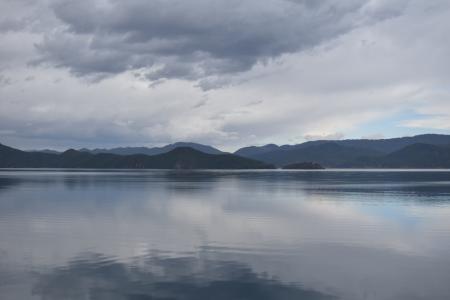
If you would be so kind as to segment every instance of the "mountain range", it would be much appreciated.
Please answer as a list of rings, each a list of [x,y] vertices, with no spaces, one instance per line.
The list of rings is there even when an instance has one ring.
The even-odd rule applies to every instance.
[[[427,134],[410,137],[372,140],[366,139],[338,140],[317,140],[294,145],[284,145],[280,146],[273,144],[240,148],[232,154],[223,152],[217,148],[196,143],[179,142],[162,147],[128,147],[108,149],[90,149],[70,150],[60,153],[50,150],[27,152],[4,146],[0,146],[0,167],[51,167],[146,168],[203,168],[236,169],[284,167],[288,165],[293,165],[305,163],[316,163],[327,168],[450,168],[450,135]],[[17,151],[14,156],[8,156],[12,150]]]
[[[0,144],[0,168],[95,168],[118,169],[273,169],[273,165],[247,158],[231,154],[209,154],[187,147],[179,147],[165,153],[154,155],[137,154],[129,155],[121,155],[106,153],[93,154],[88,152],[79,151],[71,149],[59,154],[36,152],[27,152],[16,149]]]
[[[166,153],[171,151],[177,148],[184,147],[188,147],[199,151],[204,153],[211,154],[222,154],[225,153],[211,146],[188,142],[179,142],[171,144],[161,147],[154,147],[150,148],[146,147],[122,147],[107,149],[101,149],[97,148],[92,150],[84,148],[80,149],[79,151],[92,153],[93,154],[105,153],[121,155],[132,155],[136,154],[155,155]]]
[[[366,139],[340,140],[326,140],[310,141],[295,145],[286,145],[280,146],[273,144],[258,147],[254,146],[242,148],[233,153],[241,156],[258,160],[273,164],[279,167],[300,162],[313,162],[318,163],[327,168],[348,168],[353,167],[376,168],[396,168],[400,167],[409,168],[445,168],[450,166],[448,157],[450,141],[450,135],[426,134],[409,137],[405,137],[388,139],[370,140]]]

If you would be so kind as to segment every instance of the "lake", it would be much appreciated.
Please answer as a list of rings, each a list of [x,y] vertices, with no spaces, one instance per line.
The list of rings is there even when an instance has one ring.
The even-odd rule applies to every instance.
[[[33,170],[0,170],[0,299],[224,299],[355,299],[450,299],[450,171],[380,171],[336,170],[312,171],[174,171]]]

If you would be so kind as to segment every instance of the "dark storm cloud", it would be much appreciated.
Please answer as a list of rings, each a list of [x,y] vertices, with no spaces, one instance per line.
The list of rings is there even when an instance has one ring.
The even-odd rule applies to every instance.
[[[112,0],[108,1],[81,0],[83,1],[59,1],[52,5],[53,12],[61,22],[61,26],[50,33],[37,46],[41,56],[37,63],[45,63],[70,70],[74,75],[100,78],[136,69],[144,69],[147,80],[156,81],[162,78],[196,80],[216,76],[237,74],[248,70],[258,63],[262,63],[287,53],[291,53],[310,48],[346,32],[359,25],[374,21],[366,7],[368,2],[360,1],[325,1],[295,0],[241,1],[203,0],[187,1],[177,0],[137,1],[139,0],[123,1]],[[218,80],[202,82],[206,88],[217,85]]]
[[[2,20],[0,22],[0,32],[5,32],[22,30],[25,26],[26,22],[23,20],[10,19],[6,18],[8,19]]]
[[[78,0],[1,0],[0,5],[0,132],[2,143],[26,149],[45,148],[65,149],[71,147],[157,146],[182,140],[211,144],[228,151],[251,144],[281,143],[298,143],[309,137],[325,137],[342,132],[348,139],[386,131],[388,136],[411,135],[434,129],[448,132],[450,123],[449,78],[449,59],[450,43],[447,37],[450,17],[449,0],[244,0],[150,0]]]

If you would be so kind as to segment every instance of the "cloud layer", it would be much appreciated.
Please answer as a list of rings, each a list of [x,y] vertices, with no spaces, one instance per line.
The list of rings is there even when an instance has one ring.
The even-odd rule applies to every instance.
[[[163,79],[179,79],[196,80],[248,71],[258,63],[263,63],[287,53],[293,53],[316,46],[322,42],[336,37],[363,23],[376,20],[372,14],[365,11],[365,4],[359,1],[325,1],[321,2],[303,1],[269,0],[263,2],[254,0],[246,1],[201,0],[189,1],[176,0],[164,1],[109,1],[105,3],[93,0],[84,0],[73,2],[56,2],[52,7],[54,14],[62,22],[61,28],[45,35],[43,40],[37,47],[42,56],[39,61],[66,68],[76,75],[98,77],[108,76],[131,70],[142,70],[140,75],[152,81]]]
[[[182,140],[210,143],[230,149],[240,146],[270,142],[295,143],[317,136],[328,137],[390,136],[420,133],[429,131],[448,132],[450,120],[450,92],[446,86],[450,79],[450,43],[446,37],[450,21],[450,5],[444,0],[427,3],[417,0],[361,0],[339,1],[282,0],[248,1],[201,0],[189,1],[47,0],[38,2],[27,0],[7,0],[0,2],[0,10],[7,13],[0,15],[0,130],[2,142],[21,147],[48,147],[134,145],[153,145]]]

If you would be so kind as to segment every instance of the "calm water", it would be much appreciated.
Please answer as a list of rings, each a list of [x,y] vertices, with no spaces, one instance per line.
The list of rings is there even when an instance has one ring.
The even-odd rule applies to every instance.
[[[72,171],[0,170],[0,299],[203,299],[356,299],[450,299],[450,171],[430,172],[307,171],[187,172],[163,171]]]

